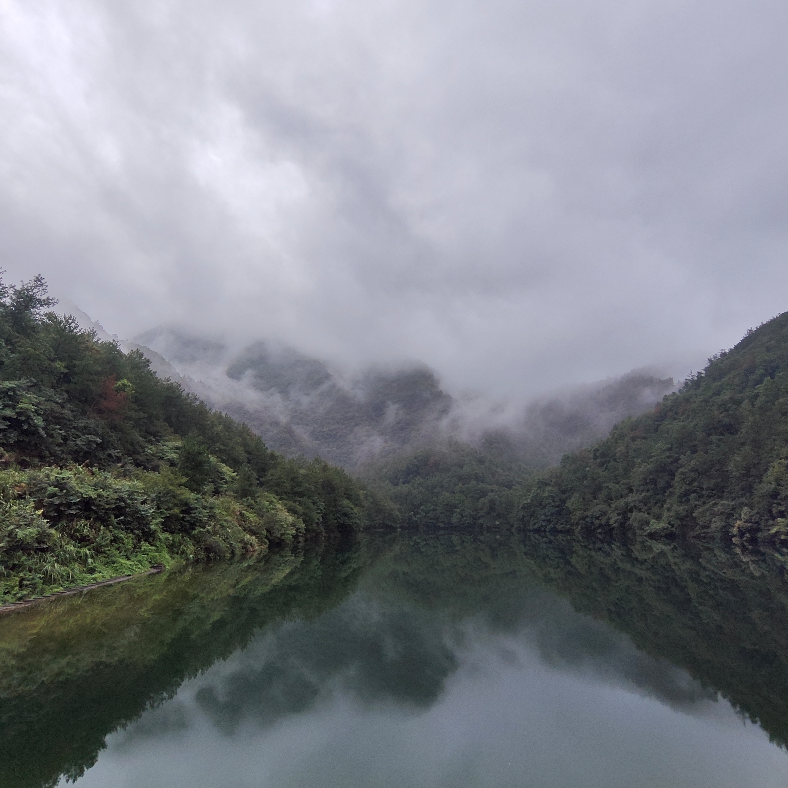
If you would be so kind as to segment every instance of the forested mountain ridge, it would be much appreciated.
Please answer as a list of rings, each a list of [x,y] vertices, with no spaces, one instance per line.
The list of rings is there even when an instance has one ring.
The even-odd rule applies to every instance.
[[[286,459],[271,451],[249,428],[210,408],[175,383],[157,378],[142,352],[123,353],[115,342],[98,341],[94,332],[81,330],[74,319],[47,311],[54,305],[40,276],[18,287],[0,284],[0,601],[20,598],[148,568],[154,564],[262,552],[271,544],[286,543],[328,532],[349,532],[361,527],[365,509],[362,489],[343,471],[320,460]]]
[[[393,501],[399,524],[411,527],[469,528],[476,526],[496,528],[518,526],[520,506],[539,470],[558,461],[564,452],[590,445],[626,415],[642,413],[645,404],[674,388],[672,379],[661,379],[642,373],[633,373],[622,378],[559,398],[548,398],[530,403],[517,428],[484,431],[471,443],[445,439],[412,453],[372,463],[361,471],[383,498]]]
[[[286,455],[318,456],[353,471],[370,460],[419,448],[437,441],[452,404],[452,397],[442,391],[436,375],[422,364],[398,369],[368,369],[356,374],[342,374],[320,359],[311,357],[289,347],[259,340],[236,352],[214,338],[194,336],[179,329],[162,327],[141,334],[134,339],[146,355],[166,358],[195,392],[213,406],[248,424],[269,446]]]
[[[520,508],[521,524],[535,530],[564,530],[600,534],[618,533],[657,538],[722,538],[740,545],[786,545],[788,534],[788,312],[749,332],[733,349],[714,356],[704,371],[688,379],[680,391],[666,397],[652,412],[623,422],[605,439],[592,448],[564,456],[560,464],[537,480]]]
[[[633,371],[624,376],[526,402],[445,392],[437,373],[422,363],[391,367],[368,367],[352,373],[286,346],[260,340],[235,351],[215,337],[197,336],[173,327],[162,327],[141,334],[128,346],[142,349],[156,371],[169,364],[165,375],[178,380],[207,403],[249,425],[272,448],[286,455],[320,456],[355,473],[367,473],[371,465],[458,441],[484,451],[488,443],[507,444],[507,452],[532,468],[556,463],[565,452],[582,448],[605,436],[620,419],[645,412],[675,387],[672,379],[660,377],[648,370]]]

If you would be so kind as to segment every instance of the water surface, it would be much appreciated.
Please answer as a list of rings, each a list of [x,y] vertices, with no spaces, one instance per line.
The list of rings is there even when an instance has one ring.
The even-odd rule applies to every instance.
[[[665,786],[788,786],[788,758],[782,746],[788,721],[785,582],[778,567],[745,565],[737,556],[580,545],[501,536],[434,534],[366,539],[353,547],[279,556],[258,564],[217,566],[151,578],[63,600],[0,620],[2,786],[33,788],[75,778],[77,787],[328,786],[531,786],[535,788]]]

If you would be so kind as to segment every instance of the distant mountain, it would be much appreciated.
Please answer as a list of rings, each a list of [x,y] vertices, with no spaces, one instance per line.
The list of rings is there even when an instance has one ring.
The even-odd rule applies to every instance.
[[[568,455],[536,485],[522,508],[523,524],[531,529],[564,530],[595,534],[626,534],[653,538],[722,537],[740,545],[788,545],[788,312],[749,332],[732,350],[716,355],[701,374],[690,378],[679,391],[642,416],[624,421],[603,441],[592,448]]]
[[[481,438],[482,446],[497,447],[498,451],[506,451],[530,467],[539,468],[556,464],[565,453],[589,446],[607,435],[616,424],[626,418],[639,415],[653,407],[676,388],[673,378],[661,378],[648,371],[634,371],[622,377],[571,390],[566,393],[538,399],[527,404],[521,416],[507,428],[485,430]]]
[[[289,455],[319,456],[347,468],[356,468],[372,459],[406,451],[439,439],[444,421],[452,408],[453,399],[442,390],[434,373],[422,365],[398,370],[369,370],[349,378],[331,369],[324,362],[304,355],[293,349],[259,341],[236,353],[217,341],[192,337],[172,329],[157,329],[136,337],[136,342],[165,357],[178,371],[187,387],[216,408],[249,425],[271,448]]]
[[[158,328],[136,337],[133,346],[142,349],[157,370],[167,364],[181,384],[214,407],[249,425],[273,449],[288,455],[320,456],[353,471],[376,461],[459,439],[482,449],[492,447],[536,468],[557,462],[564,453],[585,446],[606,435],[615,423],[626,417],[644,412],[675,388],[673,380],[645,372],[634,372],[624,377],[507,409],[507,415],[501,419],[498,403],[470,401],[446,394],[434,372],[422,364],[391,370],[371,368],[352,376],[290,348],[258,341],[236,352],[216,339],[192,336],[173,328]]]

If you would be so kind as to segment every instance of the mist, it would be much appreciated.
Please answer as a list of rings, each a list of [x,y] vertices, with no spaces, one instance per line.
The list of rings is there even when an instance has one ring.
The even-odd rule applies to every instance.
[[[165,323],[214,337],[237,349],[264,338],[348,368],[419,361],[434,369],[449,389],[531,397],[608,378],[653,363],[680,380],[754,326],[785,310],[788,160],[783,139],[788,113],[785,39],[788,7],[775,1],[690,3],[492,0],[488,2],[296,0],[282,4],[229,0],[223,3],[6,0],[0,6],[0,262],[12,282],[43,273],[56,296],[70,299],[120,337],[132,337]]]
[[[459,441],[535,468],[557,463],[563,454],[586,446],[604,437],[622,419],[645,412],[678,387],[673,380],[654,369],[634,370],[622,377],[564,389],[535,398],[450,391],[436,371],[420,363],[393,365],[375,364],[359,370],[302,354],[297,349],[273,342],[256,341],[238,350],[212,336],[189,334],[175,327],[159,327],[126,341],[113,337],[125,351],[140,350],[160,377],[173,380],[211,406],[250,426],[273,449],[288,455],[320,456],[351,471],[362,471],[392,457]],[[74,314],[85,328],[95,330],[100,339],[113,339],[102,326],[77,308],[63,310]]]

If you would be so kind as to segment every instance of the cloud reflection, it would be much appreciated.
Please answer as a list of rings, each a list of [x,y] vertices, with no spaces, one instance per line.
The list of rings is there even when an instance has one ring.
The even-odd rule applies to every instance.
[[[456,674],[472,666],[477,672],[494,674],[506,666],[529,665],[542,676],[557,672],[571,675],[581,682],[618,687],[646,696],[683,712],[706,714],[715,695],[679,668],[638,651],[627,638],[599,622],[575,613],[567,603],[536,587],[517,595],[509,586],[492,590],[506,597],[496,605],[465,610],[463,615],[405,600],[395,587],[389,587],[389,594],[358,592],[338,607],[311,621],[298,620],[272,625],[255,637],[246,648],[186,684],[174,701],[130,728],[125,737],[157,736],[166,731],[177,731],[203,718],[229,735],[248,723],[270,729],[291,717],[308,716],[328,702],[352,703],[362,708],[390,708],[404,714],[421,713],[440,703]]]

